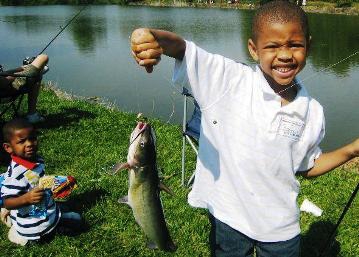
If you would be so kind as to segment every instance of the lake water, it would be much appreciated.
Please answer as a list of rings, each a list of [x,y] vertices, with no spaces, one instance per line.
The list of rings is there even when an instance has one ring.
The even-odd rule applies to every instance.
[[[50,56],[50,72],[46,74],[44,79],[53,81],[60,88],[70,93],[88,97],[97,96],[106,99],[125,111],[141,112],[151,117],[156,117],[172,123],[180,123],[182,115],[182,102],[181,89],[172,86],[171,79],[174,60],[164,57],[153,73],[149,74],[136,65],[130,53],[129,44],[129,37],[133,29],[140,27],[151,27],[174,31],[187,39],[195,42],[208,51],[215,52],[239,61],[254,65],[248,53],[246,43],[250,33],[250,23],[254,11],[217,9],[169,8],[108,6],[89,6],[80,15],[52,44],[45,52]],[[306,67],[300,75],[310,94],[324,106],[326,117],[326,137],[322,144],[323,149],[328,150],[349,142],[359,135],[359,53],[355,54],[359,49],[359,16],[309,14],[313,43]],[[9,69],[21,65],[24,56],[36,56],[60,30],[82,7],[76,6],[38,6],[34,7],[0,7],[0,63]]]

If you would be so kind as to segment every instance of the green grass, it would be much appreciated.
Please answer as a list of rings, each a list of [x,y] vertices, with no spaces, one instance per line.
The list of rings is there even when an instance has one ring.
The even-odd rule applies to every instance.
[[[79,186],[68,203],[75,210],[81,212],[89,227],[88,231],[76,237],[57,236],[49,243],[24,247],[15,246],[7,240],[7,228],[0,224],[0,233],[3,240],[0,241],[1,256],[47,256],[127,256],[209,256],[208,242],[209,224],[205,210],[191,208],[187,203],[188,188],[181,187],[181,126],[165,124],[158,120],[150,120],[157,132],[158,152],[158,164],[164,176],[175,175],[165,180],[165,184],[171,188],[175,196],[171,196],[165,193],[161,194],[166,218],[170,232],[179,249],[174,253],[167,253],[156,250],[151,250],[146,247],[146,238],[134,220],[131,209],[125,205],[118,204],[117,199],[127,193],[127,171],[112,176],[106,173],[114,163],[126,160],[128,142],[130,133],[135,125],[136,114],[117,111],[100,104],[94,104],[84,100],[59,98],[51,89],[43,89],[40,95],[39,110],[47,119],[44,124],[39,125],[40,135],[40,154],[46,159],[46,174],[72,175],[77,178]],[[343,170],[339,169],[320,178],[309,180],[300,179],[302,186],[299,202],[307,198],[325,210],[320,218],[302,213],[301,224],[303,231],[303,257],[311,257],[326,240],[358,180],[358,174],[354,172],[357,166]],[[338,230],[330,256],[359,257],[359,201],[357,197]],[[189,152],[190,160],[188,164],[189,170],[194,168],[195,155]]]

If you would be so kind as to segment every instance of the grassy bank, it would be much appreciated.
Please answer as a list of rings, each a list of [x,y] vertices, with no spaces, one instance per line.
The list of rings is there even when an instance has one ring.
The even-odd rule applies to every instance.
[[[1,241],[0,242],[1,256],[44,256],[127,256],[177,256],[186,257],[209,256],[207,241],[209,226],[205,211],[189,207],[186,200],[189,189],[180,186],[181,150],[181,131],[179,126],[166,124],[156,120],[150,120],[157,132],[158,152],[158,165],[163,175],[169,177],[164,181],[174,192],[174,197],[162,192],[162,198],[166,219],[172,236],[178,247],[177,251],[172,254],[146,248],[146,239],[135,222],[129,207],[117,203],[117,199],[127,193],[127,172],[118,173],[115,177],[106,173],[114,163],[126,159],[129,134],[135,125],[136,114],[124,113],[100,104],[94,104],[84,99],[75,99],[65,94],[58,93],[47,87],[40,94],[39,110],[46,116],[46,122],[39,125],[41,155],[45,158],[47,174],[74,175],[80,184],[68,204],[81,213],[89,226],[88,232],[75,237],[56,236],[54,240],[42,245],[32,245],[25,248],[12,245],[7,239],[7,228],[0,224]],[[303,229],[303,257],[312,257],[326,240],[358,180],[358,164],[353,163],[320,178],[309,180],[301,180],[302,189],[299,199],[301,203],[305,197],[314,202],[325,211],[319,218],[303,213],[301,219],[301,225]],[[330,256],[359,257],[359,197],[357,197],[338,230]],[[194,156],[189,153],[192,157],[189,167],[194,167]]]

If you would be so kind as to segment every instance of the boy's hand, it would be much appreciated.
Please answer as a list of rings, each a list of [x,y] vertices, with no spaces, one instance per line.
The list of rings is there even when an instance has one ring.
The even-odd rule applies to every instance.
[[[158,64],[161,59],[161,55],[163,54],[163,50],[154,36],[149,29],[145,28],[141,28],[134,30],[131,36],[131,47],[133,56],[138,64],[141,66],[144,66],[147,72],[150,73],[153,71],[153,66]]]
[[[41,202],[42,199],[44,194],[44,189],[37,187],[36,187],[24,195],[26,198],[26,202],[29,204],[35,204]]]

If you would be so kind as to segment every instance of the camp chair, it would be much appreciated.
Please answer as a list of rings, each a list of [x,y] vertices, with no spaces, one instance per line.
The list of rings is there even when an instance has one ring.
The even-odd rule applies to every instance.
[[[0,117],[1,117],[10,109],[12,109],[14,113],[14,116],[18,116],[18,111],[20,106],[23,99],[24,94],[15,94],[17,95],[5,96],[0,96],[0,105],[3,107],[1,111],[0,112]]]
[[[0,119],[8,110],[12,109],[13,110],[13,114],[14,116],[18,116],[18,111],[22,102],[24,94],[28,93],[30,89],[26,86],[25,86],[20,89],[21,90],[15,91],[16,90],[6,91],[3,89],[0,90]],[[18,70],[14,69],[16,70],[11,70],[5,72],[11,74],[17,72]]]
[[[30,89],[30,87],[26,85],[22,87],[17,91],[12,90],[11,92],[9,91],[4,91],[0,90],[0,119],[8,110],[12,109],[14,117],[19,116],[19,109],[20,107],[25,94],[29,93]],[[45,65],[45,66],[41,73],[41,77],[37,78],[36,79],[36,80],[40,80],[42,79],[42,75],[44,75],[49,69],[47,65]],[[20,71],[17,69],[13,69],[15,70],[9,70],[2,73],[6,74],[6,73],[10,74]],[[30,82],[35,84],[35,81]]]
[[[201,112],[199,107],[197,103],[194,99],[192,95],[187,88],[182,88],[182,94],[184,97],[183,118],[182,135],[182,186],[186,185],[185,184],[185,172],[186,152],[186,148],[187,142],[191,147],[197,156],[198,154],[198,142],[200,134]],[[187,118],[187,104],[189,99],[192,99],[194,104],[194,109],[192,115],[188,121]],[[190,178],[187,183],[187,187],[191,184],[195,176],[195,172],[193,172]]]

